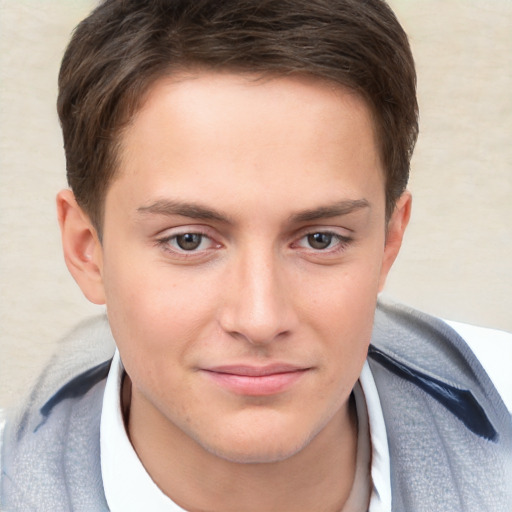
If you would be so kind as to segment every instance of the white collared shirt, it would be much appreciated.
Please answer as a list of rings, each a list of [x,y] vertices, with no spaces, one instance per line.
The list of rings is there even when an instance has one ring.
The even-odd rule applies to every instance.
[[[183,512],[182,508],[177,505],[158,488],[145,469],[132,446],[125,429],[120,400],[121,382],[124,369],[117,350],[107,380],[104,396],[101,423],[101,463],[103,483],[107,502],[112,512],[127,512],[145,510],[156,512]],[[372,489],[369,512],[391,512],[390,458],[385,425],[378,392],[369,365],[365,363],[359,381],[365,398],[368,416],[372,449],[371,467]],[[481,362],[512,414],[512,387],[510,369],[504,370],[503,366],[512,360],[512,335],[498,331],[474,327],[463,324],[447,322],[466,340]]]

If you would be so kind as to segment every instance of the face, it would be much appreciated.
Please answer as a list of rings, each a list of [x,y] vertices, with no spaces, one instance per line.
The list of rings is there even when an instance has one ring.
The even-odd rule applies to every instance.
[[[113,332],[132,386],[131,419],[143,418],[146,430],[189,438],[201,449],[230,461],[257,462],[282,460],[304,449],[310,442],[347,417],[348,399],[364,362],[371,333],[377,294],[398,250],[403,224],[392,220],[386,242],[384,178],[369,110],[359,96],[338,87],[305,78],[276,78],[256,81],[253,76],[207,73],[159,80],[152,88],[142,109],[123,135],[119,174],[107,192],[102,245],[98,258],[99,278]]]

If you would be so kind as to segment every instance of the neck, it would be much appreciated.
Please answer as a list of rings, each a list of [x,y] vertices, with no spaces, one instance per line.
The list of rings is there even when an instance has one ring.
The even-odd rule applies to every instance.
[[[295,512],[316,510],[337,511],[341,510],[351,490],[354,478],[357,447],[357,420],[353,400],[349,401],[303,449],[284,460],[270,463],[243,463],[233,462],[212,454],[164,417],[154,407],[149,407],[137,393],[131,395],[130,412],[127,426],[131,442],[145,468],[160,489],[176,503],[188,511],[258,511]],[[123,402],[127,399],[128,381],[123,388]]]

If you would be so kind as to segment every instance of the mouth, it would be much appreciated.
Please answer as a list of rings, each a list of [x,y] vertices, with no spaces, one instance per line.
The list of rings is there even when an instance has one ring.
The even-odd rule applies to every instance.
[[[304,368],[286,364],[275,364],[271,365],[263,366],[239,365],[219,366],[202,370],[207,377],[223,388],[236,394],[251,396],[267,396],[281,393],[289,389],[301,379],[312,368]]]

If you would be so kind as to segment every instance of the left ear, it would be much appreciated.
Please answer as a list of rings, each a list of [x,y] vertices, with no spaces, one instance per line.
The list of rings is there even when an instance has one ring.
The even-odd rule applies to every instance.
[[[412,197],[409,191],[405,191],[396,202],[395,208],[387,225],[386,239],[382,263],[379,287],[379,291],[382,291],[388,274],[399,252],[402,242],[404,234],[410,218],[412,201]]]
[[[57,196],[57,209],[65,261],[68,269],[86,297],[95,304],[105,304],[105,297],[102,275],[102,248],[96,230],[88,216],[78,204],[71,190],[62,190]]]

